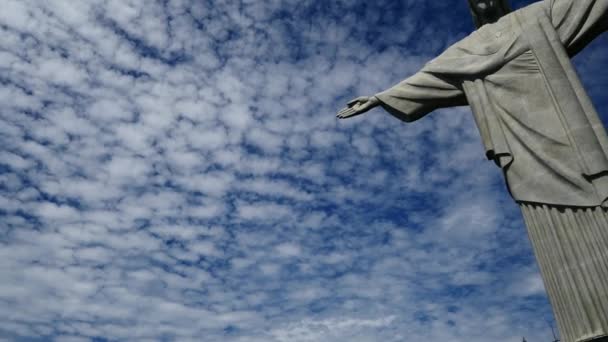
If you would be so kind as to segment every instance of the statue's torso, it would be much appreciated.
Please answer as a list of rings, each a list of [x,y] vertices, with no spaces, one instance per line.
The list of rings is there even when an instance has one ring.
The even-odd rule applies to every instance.
[[[598,206],[608,197],[608,178],[593,176],[608,169],[607,147],[608,140],[597,114],[578,79],[566,51],[555,38],[557,35],[542,10],[539,6],[523,14],[516,12],[503,18],[496,24],[488,25],[456,44],[445,54],[463,54],[465,59],[478,59],[469,69],[460,69],[463,88],[476,119],[486,150],[504,170],[506,179],[513,197],[518,201],[577,206]],[[432,63],[442,63],[441,57]]]

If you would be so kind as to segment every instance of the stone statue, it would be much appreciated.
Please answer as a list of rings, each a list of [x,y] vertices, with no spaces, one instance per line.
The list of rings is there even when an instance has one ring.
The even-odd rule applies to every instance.
[[[502,169],[510,194],[520,206],[563,341],[608,341],[608,136],[569,59],[608,28],[608,0],[543,0],[512,13],[504,1],[492,0],[469,0],[478,29],[427,64],[417,73],[389,89],[370,97],[358,97],[336,115],[344,119],[364,113],[379,105],[398,119],[409,122],[419,119],[438,108],[465,105],[471,107],[488,159],[492,160]]]

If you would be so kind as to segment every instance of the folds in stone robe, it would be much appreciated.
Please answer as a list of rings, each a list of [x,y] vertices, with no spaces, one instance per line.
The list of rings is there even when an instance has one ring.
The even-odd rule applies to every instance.
[[[608,0],[545,0],[509,14],[496,23],[484,26],[448,49],[441,55],[430,62],[418,73],[389,89],[376,95],[386,110],[401,120],[413,121],[438,108],[470,104],[488,156],[503,169],[510,193],[517,202],[582,207],[608,206],[608,136],[569,59],[608,28]]]

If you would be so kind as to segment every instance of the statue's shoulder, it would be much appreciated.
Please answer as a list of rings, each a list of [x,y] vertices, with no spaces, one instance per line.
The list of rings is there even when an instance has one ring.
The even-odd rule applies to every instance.
[[[449,50],[455,50],[454,52],[483,56],[494,54],[498,52],[517,36],[520,30],[513,12],[501,18],[498,22],[491,24],[486,24],[452,46]]]
[[[522,39],[527,36],[527,26],[537,24],[540,16],[546,15],[546,5],[543,1],[523,8],[505,15],[496,23],[483,26],[466,37],[455,43],[440,55],[425,65],[424,70],[431,73],[457,75],[477,75],[497,70],[500,66],[516,57],[530,48],[528,39]]]

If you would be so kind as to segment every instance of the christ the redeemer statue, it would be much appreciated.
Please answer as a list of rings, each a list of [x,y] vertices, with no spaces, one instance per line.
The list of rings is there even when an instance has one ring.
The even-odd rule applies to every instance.
[[[409,122],[419,119],[438,108],[465,105],[471,106],[488,157],[502,169],[511,195],[521,208],[544,282],[564,342],[608,341],[608,136],[571,63],[570,59],[608,28],[608,0],[545,0],[511,13],[503,0],[469,0],[479,28],[469,36],[451,46],[441,55],[424,66],[422,70],[393,87],[374,96],[358,98],[337,114],[339,118],[350,118],[380,105],[396,118]]]

